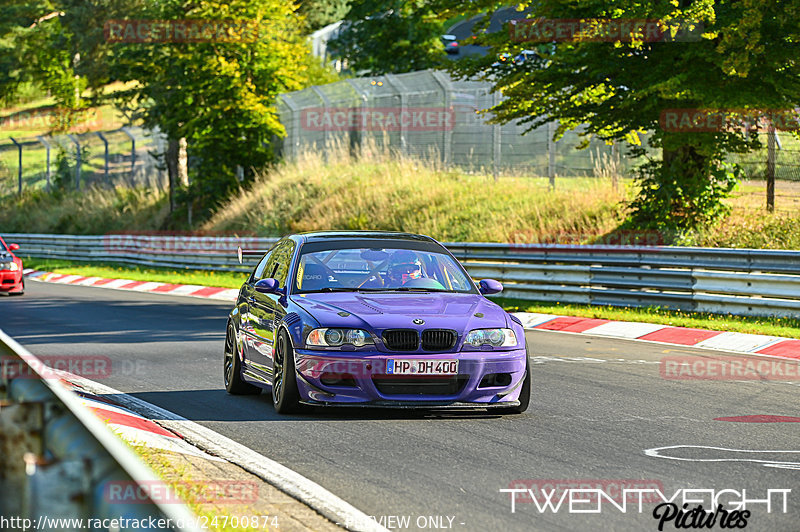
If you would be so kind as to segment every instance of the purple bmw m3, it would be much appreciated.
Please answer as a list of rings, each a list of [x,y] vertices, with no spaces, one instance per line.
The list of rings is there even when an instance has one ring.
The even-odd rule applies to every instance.
[[[286,236],[265,253],[240,290],[236,305],[229,315],[224,354],[224,381],[230,394],[253,394],[270,388],[277,413],[291,413],[303,405],[440,408],[491,408],[493,412],[513,414],[526,411],[530,398],[531,381],[523,327],[519,321],[483,296],[502,291],[501,283],[487,278],[476,285],[455,257],[443,245],[424,235],[386,232],[317,232]]]

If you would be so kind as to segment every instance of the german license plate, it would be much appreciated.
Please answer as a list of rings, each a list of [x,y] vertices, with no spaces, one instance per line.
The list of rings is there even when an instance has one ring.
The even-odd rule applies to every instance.
[[[441,360],[419,359],[387,359],[386,374],[395,375],[454,375],[458,374],[458,360]]]

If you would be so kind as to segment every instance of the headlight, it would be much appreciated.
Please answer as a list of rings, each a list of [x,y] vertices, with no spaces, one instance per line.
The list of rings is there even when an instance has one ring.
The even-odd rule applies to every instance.
[[[490,345],[496,347],[513,347],[517,346],[517,341],[515,333],[512,329],[502,328],[497,329],[476,329],[469,332],[466,337],[465,342],[474,347],[479,347],[483,345]]]
[[[366,331],[358,329],[347,329],[322,328],[312,330],[307,337],[306,344],[310,346],[333,347],[348,344],[358,347],[374,343],[370,334]]]
[[[0,270],[4,270],[17,271],[19,270],[17,263],[13,262],[10,262],[6,263],[0,263]]]

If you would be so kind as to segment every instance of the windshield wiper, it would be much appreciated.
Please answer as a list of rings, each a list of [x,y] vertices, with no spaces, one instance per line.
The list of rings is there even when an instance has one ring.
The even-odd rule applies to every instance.
[[[410,292],[446,292],[447,290],[431,288],[411,287],[399,287],[395,288],[383,288],[378,291],[391,292],[397,291]]]
[[[311,293],[334,292],[354,292],[379,291],[383,289],[364,288],[352,287],[325,287],[317,290],[312,290],[301,292],[302,293]]]

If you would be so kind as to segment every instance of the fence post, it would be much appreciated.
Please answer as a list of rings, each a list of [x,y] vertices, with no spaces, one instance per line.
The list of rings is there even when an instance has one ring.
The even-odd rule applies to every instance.
[[[767,142],[768,152],[766,172],[767,202],[767,210],[770,212],[774,212],[775,204],[775,174],[776,152],[776,133],[774,124],[771,121],[768,128],[768,137]]]
[[[453,123],[443,129],[443,138],[442,161],[445,166],[448,166],[452,158],[452,135],[455,124],[455,113],[452,107],[452,95],[451,84],[448,78],[442,72],[432,71],[432,78],[442,87],[444,104],[444,110],[452,115]]]
[[[387,83],[392,86],[395,92],[394,97],[399,99],[401,116],[407,116],[407,96],[409,92],[400,80],[395,76],[391,74],[386,74],[384,77]],[[400,130],[401,152],[404,156],[410,153],[408,142],[406,125],[403,120],[400,120]]]
[[[502,130],[499,124],[496,123],[492,125],[492,135],[493,153],[492,157],[493,167],[493,174],[496,181],[499,176],[498,164],[501,157],[501,140]],[[500,93],[496,91],[492,93],[493,95],[493,107],[496,107],[500,102]]]
[[[20,143],[12,137],[9,138],[13,144],[17,147],[18,151],[18,195],[22,195],[22,176],[23,172],[22,161],[22,153],[23,147],[21,143]]]
[[[37,136],[37,139],[45,146],[46,152],[46,191],[50,193],[51,185],[51,146],[44,136]]]
[[[359,120],[360,125],[357,131],[358,149],[358,153],[356,154],[353,138],[353,134],[354,130],[350,132],[351,138],[350,146],[351,156],[357,155],[359,158],[362,152],[363,154],[365,130],[364,129],[365,121]],[[360,89],[353,79],[347,79],[346,81],[361,98],[361,107],[362,117],[367,116],[367,113],[369,98],[366,92],[360,90]]]
[[[75,144],[76,148],[76,167],[75,174],[76,186],[76,190],[80,190],[81,167],[82,163],[82,159],[81,148],[80,143],[74,135],[68,133],[67,137]]]
[[[318,96],[322,103],[326,116],[330,116],[330,102],[328,98],[318,86],[312,86],[311,88],[314,93]],[[331,148],[330,141],[330,128],[325,127],[323,131],[323,140],[324,144],[323,149],[323,155],[324,161],[328,162],[329,156],[328,152]]]
[[[98,131],[96,134],[101,140],[104,144],[104,179],[107,184],[110,184],[109,177],[109,145],[107,140],[103,133]]]
[[[287,159],[296,161],[299,149],[300,140],[299,139],[300,119],[297,106],[293,101],[290,94],[283,94],[278,96],[280,97],[288,108],[291,114],[291,130],[287,131],[287,141],[284,142],[284,149],[287,145],[291,146],[291,156],[284,155]]]
[[[136,155],[136,140],[134,135],[129,131],[127,127],[122,127],[120,130],[124,133],[130,138],[131,142],[131,182],[135,184],[135,177]]]
[[[556,165],[556,146],[553,137],[555,133],[555,122],[551,121],[547,123],[547,139],[548,161],[548,175],[551,189],[555,189]]]

